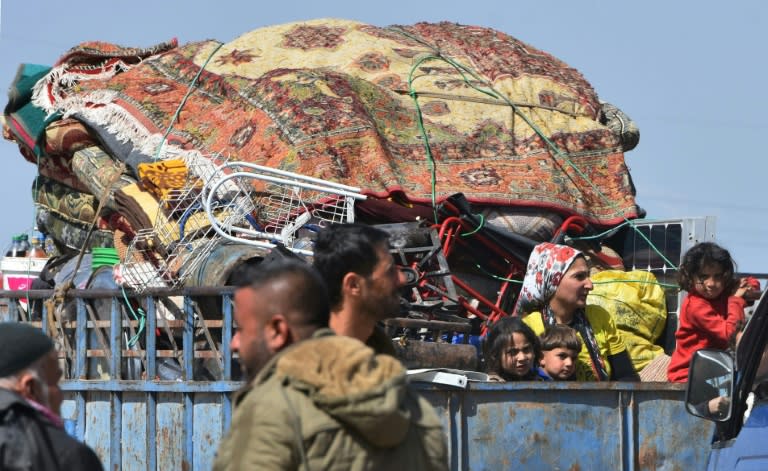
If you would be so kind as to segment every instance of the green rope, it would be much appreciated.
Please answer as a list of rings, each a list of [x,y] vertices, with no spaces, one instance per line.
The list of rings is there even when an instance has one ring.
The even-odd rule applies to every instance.
[[[426,61],[439,59],[439,57],[433,56],[428,56],[419,60],[411,69],[409,73],[408,80],[409,94],[413,100],[416,110],[417,122],[418,128],[422,136],[424,146],[430,167],[431,185],[431,202],[435,224],[438,222],[436,203],[436,166],[429,142],[429,137],[424,126],[423,115],[418,101],[418,97],[413,87],[413,75],[419,65]]]
[[[680,289],[679,285],[675,284],[664,283],[655,281],[641,280],[619,280],[599,281],[591,280],[593,285],[600,284],[626,283],[640,283],[660,286],[661,287],[671,289]]]
[[[155,161],[159,159],[161,151],[165,144],[166,140],[173,128],[173,123],[177,121],[179,118],[180,113],[186,103],[187,100],[196,89],[198,80],[205,68],[216,53],[222,47],[224,43],[220,43],[210,54],[189,85],[187,92],[181,101],[169,123],[169,125],[161,140],[154,158]]]
[[[470,232],[464,233],[460,235],[463,237],[468,237],[478,232],[484,227],[485,223],[485,219],[483,214],[477,214],[480,218],[480,223]]]
[[[620,280],[598,281],[591,280],[593,285],[600,284],[632,283],[641,283],[660,286],[660,287],[668,289],[680,289],[679,285],[645,280]],[[510,282],[518,284],[523,284],[522,280],[513,279],[499,276],[492,273],[487,270],[482,266],[475,263],[475,267],[481,270],[485,274],[490,277],[497,280],[502,281]]]
[[[522,280],[512,279],[504,277],[499,276],[492,273],[487,270],[482,266],[479,264],[475,264],[475,267],[479,269],[485,274],[488,276],[497,280],[515,283],[518,284],[522,284],[523,282]]]
[[[133,309],[125,291],[125,287],[121,285],[121,289],[123,296],[124,300],[129,311],[135,320],[139,321],[139,326],[138,330],[135,335],[128,340],[127,345],[130,347],[134,346],[140,338],[141,334],[144,330],[146,322],[146,314],[140,306],[138,309],[138,316]]]
[[[591,236],[567,237],[570,240],[589,240],[602,238],[605,235],[615,231],[626,225],[630,225],[637,233],[641,234],[646,241],[662,259],[665,263],[675,270],[679,268],[667,258],[664,253],[659,250],[655,245],[651,243],[637,227],[636,222],[624,219],[626,221],[618,225],[599,234]],[[646,221],[647,222],[654,222],[652,221]]]
[[[398,28],[390,28],[394,31],[431,49],[434,54],[421,59],[412,66],[408,79],[409,93],[416,104],[419,127],[424,137],[424,143],[430,163],[433,177],[432,186],[432,202],[434,210],[436,197],[435,165],[424,127],[420,108],[418,104],[418,95],[413,86],[413,74],[416,68],[428,60],[441,60],[454,67],[461,76],[465,84],[477,91],[490,97],[504,101],[513,111],[515,115],[520,116],[523,120],[545,143],[553,152],[555,156],[559,157],[566,163],[585,181],[590,185],[595,193],[612,207],[616,212],[620,213],[618,205],[605,196],[589,177],[576,166],[566,153],[561,150],[554,142],[550,140],[520,108],[506,96],[494,89],[492,85],[469,68],[450,58],[446,57],[434,46],[407,32]],[[670,267],[674,269],[679,268],[669,260],[665,256],[640,229],[622,214],[621,217],[625,224],[629,224]],[[481,89],[468,80],[465,73],[471,76],[475,81],[483,83],[487,89]]]
[[[575,236],[567,237],[567,239],[572,240],[588,240],[599,239],[608,234],[612,232],[616,231],[622,227],[631,223],[630,221],[626,221],[616,226],[601,233],[591,236]]]

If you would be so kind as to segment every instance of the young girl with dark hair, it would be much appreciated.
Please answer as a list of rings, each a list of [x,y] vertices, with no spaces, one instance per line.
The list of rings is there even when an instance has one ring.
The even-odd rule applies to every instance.
[[[735,279],[735,263],[729,252],[715,243],[703,242],[691,248],[684,256],[679,269],[679,283],[681,289],[687,291],[687,295],[683,301],[680,311],[676,336],[676,348],[672,355],[667,373],[670,382],[687,382],[689,364],[694,352],[700,349],[709,348],[724,350],[728,348],[730,339],[734,336],[745,319],[744,310],[746,303],[744,296],[751,288],[747,279]]]
[[[541,351],[539,339],[532,330],[517,317],[505,317],[493,324],[486,337],[483,344],[483,351],[486,364],[485,370],[490,374],[495,375],[506,381],[525,381],[550,379],[538,368],[541,357]]]

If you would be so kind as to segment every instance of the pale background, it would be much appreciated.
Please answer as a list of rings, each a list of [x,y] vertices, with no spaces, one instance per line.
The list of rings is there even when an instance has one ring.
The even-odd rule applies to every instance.
[[[495,28],[554,55],[582,72],[601,98],[618,106],[638,123],[641,134],[640,145],[625,156],[638,191],[637,201],[652,219],[692,216],[717,216],[717,241],[730,250],[742,272],[768,272],[768,210],[762,190],[767,187],[766,137],[768,17],[768,2],[757,0],[724,2],[651,0],[642,2],[501,0],[443,1],[280,1],[261,4],[255,1],[87,0],[53,1],[31,0],[0,0],[0,105],[5,106],[5,93],[20,63],[52,64],[69,48],[87,39],[105,41],[143,48],[176,36],[180,43],[204,39],[231,40],[245,32],[266,25],[323,17],[349,18],[381,26],[443,20]],[[0,250],[9,244],[12,234],[29,230],[34,222],[31,188],[36,168],[22,159],[15,145],[0,139],[0,218]]]

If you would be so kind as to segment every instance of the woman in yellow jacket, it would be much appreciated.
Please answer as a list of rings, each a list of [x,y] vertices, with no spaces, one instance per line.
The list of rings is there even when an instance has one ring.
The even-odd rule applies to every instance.
[[[549,325],[564,324],[576,329],[585,347],[579,354],[576,371],[576,380],[619,381],[639,381],[638,376],[632,364],[622,337],[609,313],[598,305],[587,305],[587,296],[593,287],[589,277],[589,269],[584,255],[572,247],[543,242],[534,248],[529,259],[524,280],[515,310],[516,315],[524,316],[523,321],[539,335],[543,334]]]

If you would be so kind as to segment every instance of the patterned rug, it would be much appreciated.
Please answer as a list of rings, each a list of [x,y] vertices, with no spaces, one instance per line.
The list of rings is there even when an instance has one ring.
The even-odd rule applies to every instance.
[[[429,204],[461,191],[473,203],[543,209],[565,215],[577,214],[598,225],[612,225],[638,215],[630,176],[624,161],[622,138],[606,125],[597,94],[580,73],[559,60],[508,35],[491,29],[447,23],[378,27],[350,21],[325,19],[267,27],[251,31],[228,43],[206,41],[177,46],[172,41],[148,50],[159,54],[128,63],[124,49],[101,43],[88,43],[66,54],[37,86],[33,102],[48,113],[60,112],[88,123],[93,133],[110,135],[119,144],[104,150],[119,159],[164,157],[171,150],[174,156],[223,154],[234,160],[244,160],[360,187],[367,194]],[[159,145],[171,125],[164,148]],[[197,88],[190,94],[190,84],[196,80]]]

